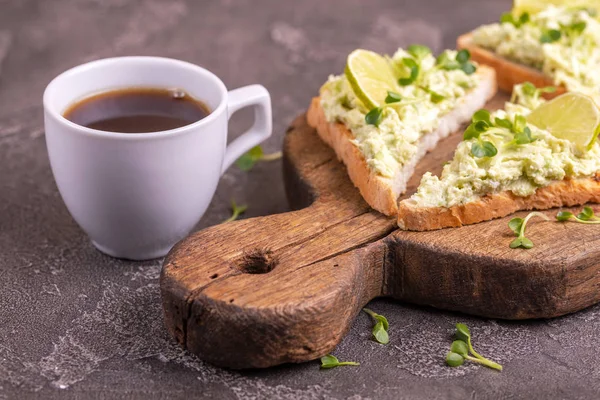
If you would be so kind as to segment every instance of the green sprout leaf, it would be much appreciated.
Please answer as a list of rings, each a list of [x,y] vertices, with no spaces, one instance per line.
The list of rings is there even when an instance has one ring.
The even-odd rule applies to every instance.
[[[452,70],[461,69],[465,74],[470,75],[476,71],[476,67],[473,63],[469,61],[471,56],[469,51],[467,49],[463,49],[458,51],[454,59],[452,59],[447,51],[443,52],[437,57],[436,61],[436,65],[440,68],[446,70]]]
[[[389,330],[389,324],[387,320],[384,316],[380,315],[369,309],[363,308],[364,312],[371,316],[375,324],[372,331],[373,336],[376,341],[382,344],[387,344],[389,341],[388,328]]]
[[[465,324],[461,323],[457,323],[456,326],[456,331],[455,335],[457,339],[462,341],[466,343],[468,343],[470,339],[470,331],[468,327]]]
[[[513,129],[513,125],[511,121],[507,119],[499,118],[495,118],[494,123],[496,126],[507,129],[512,131]]]
[[[445,99],[445,96],[442,95],[434,91],[430,90],[429,91],[430,95],[430,99],[434,104],[438,104],[439,103]]]
[[[470,124],[465,131],[463,135],[463,139],[465,140],[469,140],[475,138],[479,138],[481,131],[477,130],[475,124]]]
[[[461,64],[461,68],[465,74],[470,75],[476,72],[476,68],[474,64],[470,62],[466,62],[468,63]]]
[[[237,205],[234,199],[232,199],[231,202],[232,215],[222,223],[225,223],[230,222],[235,220],[243,213],[248,209],[247,205]]]
[[[248,171],[253,168],[256,163],[260,161],[272,161],[278,159],[282,157],[282,152],[277,152],[269,154],[265,154],[261,146],[257,145],[251,149],[246,153],[236,160],[236,166],[243,171]]]
[[[489,127],[489,125],[486,121],[480,120],[476,122],[474,122],[474,129],[479,132],[481,133],[486,131]]]
[[[579,214],[575,215],[570,212],[565,211],[561,211],[557,213],[556,218],[559,221],[571,221],[586,224],[600,224],[600,217],[596,216],[592,208],[586,205]]]
[[[582,21],[580,22],[575,23],[571,25],[570,25],[568,29],[569,33],[577,35],[581,34],[585,29],[587,26],[586,22]]]
[[[509,12],[503,12],[500,18],[500,22],[503,23],[507,23],[514,24],[514,16]]]
[[[511,230],[518,236],[520,233],[522,227],[523,221],[523,220],[524,219],[516,217],[518,218],[513,218],[509,221],[508,225]]]
[[[530,82],[524,82],[522,86],[522,90],[524,94],[530,96],[534,96],[536,93],[537,89],[535,85],[534,85]]]
[[[545,30],[542,34],[540,38],[540,42],[543,43],[552,43],[557,41],[560,40],[561,36],[562,36],[561,31],[555,29],[551,29],[549,30]]]
[[[456,367],[461,366],[464,362],[464,357],[461,355],[457,353],[451,351],[447,354],[446,358],[446,362],[448,366],[452,367]]]
[[[369,111],[365,116],[365,122],[370,125],[378,126],[380,124],[383,117],[383,108],[379,107],[376,107]]]
[[[491,116],[489,111],[485,109],[481,109],[479,110],[473,114],[472,118],[472,122],[476,122],[481,121],[485,122],[488,126],[492,125],[491,120]]]
[[[556,219],[559,221],[566,221],[573,218],[576,218],[573,213],[565,211],[561,211],[557,213]]]
[[[445,70],[455,70],[460,68],[461,67],[460,63],[450,57],[448,51],[444,51],[437,57],[436,61],[436,65]]]
[[[399,79],[398,82],[401,86],[407,86],[415,82],[419,74],[419,66],[416,61],[411,58],[402,58],[402,62],[405,66],[409,68],[410,72],[409,77]]]
[[[320,358],[321,364],[320,368],[323,369],[329,369],[341,366],[356,366],[361,365],[357,362],[341,362],[334,356],[329,354],[324,356]]]
[[[374,327],[372,333],[376,341],[382,344],[387,344],[389,341],[389,336],[387,332],[384,328],[382,323],[381,322],[377,322]]]
[[[456,56],[456,61],[461,64],[467,63],[469,60],[471,56],[469,50],[465,49],[459,50]]]
[[[588,221],[594,217],[594,212],[592,208],[588,206],[587,206],[583,208],[583,209],[577,216],[577,218],[584,221]]]
[[[458,354],[464,357],[468,356],[468,346],[466,342],[462,340],[454,340],[450,348],[450,351]]]
[[[532,143],[534,140],[532,137],[530,128],[529,127],[525,127],[523,131],[515,134],[515,143],[519,145]]]
[[[453,341],[449,352],[446,357],[446,361],[448,365],[454,367],[462,365],[465,359],[475,362],[490,368],[502,371],[502,366],[482,356],[474,350],[471,341],[471,334],[469,329],[464,323],[456,323],[456,329],[455,336],[457,340]]]
[[[392,91],[388,91],[387,93],[387,97],[385,99],[385,103],[388,104],[399,102],[403,99],[402,98],[401,95],[397,93]]]
[[[556,86],[548,86],[540,88],[537,90],[542,93],[552,93],[556,92],[557,88]]]
[[[513,128],[514,132],[517,133],[523,132],[526,126],[526,120],[524,116],[522,115],[516,115],[514,119]]]
[[[259,160],[260,160],[263,155],[263,151],[262,147],[258,145],[249,150],[249,151],[236,160],[236,165],[243,171],[247,171],[251,169],[255,164]]]
[[[471,152],[475,157],[479,158],[488,157],[492,157],[496,155],[498,151],[494,144],[488,141],[480,141],[473,144],[471,148]]]
[[[527,23],[530,21],[530,16],[528,12],[526,12],[522,13],[517,19],[511,12],[506,12],[501,15],[500,22],[503,23],[509,23],[513,25],[518,28]]]
[[[427,55],[431,54],[431,49],[428,47],[423,45],[419,45],[413,44],[414,45],[410,45],[407,49],[407,52],[413,56],[413,57],[419,61],[422,61]]]
[[[525,236],[525,229],[528,222],[531,218],[537,216],[547,221],[550,219],[544,214],[540,212],[531,212],[524,219],[518,218],[513,218],[509,221],[508,225],[509,227],[517,237],[516,239],[512,240],[508,247],[513,248],[518,248],[531,249],[534,245],[532,241]]]

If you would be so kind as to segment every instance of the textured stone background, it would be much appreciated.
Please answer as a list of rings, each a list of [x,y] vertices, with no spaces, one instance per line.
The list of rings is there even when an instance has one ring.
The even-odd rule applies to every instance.
[[[488,399],[600,398],[600,364],[596,353],[600,345],[600,306],[556,320],[515,323],[481,319],[383,300],[373,302],[369,307],[389,317],[392,343],[383,347],[369,340],[370,320],[363,314],[335,352],[341,359],[361,361],[361,367],[319,371],[317,362],[242,373],[218,369],[180,350],[167,336],[162,324],[158,285],[161,260],[135,263],[111,259],[95,251],[68,214],[59,196],[49,168],[43,135],[41,93],[51,78],[67,68],[89,60],[116,55],[146,54],[181,58],[204,66],[219,74],[230,89],[259,81],[273,94],[275,134],[265,145],[270,152],[279,149],[286,125],[305,108],[328,74],[342,71],[347,53],[359,46],[392,53],[396,47],[419,41],[439,50],[454,43],[456,35],[494,19],[509,6],[509,1],[451,0],[420,1],[228,0],[215,1],[171,0],[0,0],[0,399],[106,398],[341,399]],[[232,168],[226,173],[210,208],[199,228],[217,223],[227,216],[230,197],[249,205],[248,217],[287,211],[279,162],[261,164],[248,174]],[[472,366],[456,369],[445,368],[443,360],[455,321],[468,322],[481,352],[505,364],[503,374]],[[233,118],[233,136],[250,123],[248,114]]]

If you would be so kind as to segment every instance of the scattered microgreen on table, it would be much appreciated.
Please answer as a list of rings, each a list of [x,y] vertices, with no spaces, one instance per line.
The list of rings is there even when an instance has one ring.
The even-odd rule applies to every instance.
[[[509,221],[508,226],[517,236],[509,245],[510,248],[520,248],[529,249],[534,246],[533,242],[525,236],[525,229],[528,222],[532,217],[538,216],[546,221],[550,220],[546,215],[540,212],[530,212],[524,219],[520,218],[513,218]]]
[[[387,320],[384,316],[378,314],[367,308],[363,308],[364,312],[371,316],[375,324],[372,331],[373,336],[376,341],[382,344],[387,344],[389,341],[388,328],[389,330],[389,324]]]
[[[265,154],[261,146],[257,145],[251,149],[246,153],[236,160],[236,165],[243,171],[247,171],[251,169],[257,162],[262,161],[271,161],[276,160],[282,157],[282,152],[278,152],[267,154]]]
[[[468,327],[462,323],[456,323],[456,330],[455,334],[456,340],[454,340],[446,357],[446,362],[449,366],[454,367],[461,366],[464,362],[464,360],[468,360],[502,372],[502,366],[482,356],[474,350],[471,341],[471,335]]]
[[[230,222],[235,220],[243,213],[247,210],[247,205],[237,205],[234,199],[232,199],[231,202],[232,215],[222,223]]]
[[[600,224],[600,217],[596,216],[592,208],[586,205],[579,214],[575,215],[571,212],[563,211],[558,212],[556,219],[561,222],[570,221],[586,224]]]
[[[331,355],[326,355],[322,357],[321,356],[320,362],[321,360],[321,364],[320,368],[323,369],[329,369],[341,366],[357,366],[361,364],[357,362],[352,362],[348,361],[344,362],[340,362],[335,356]]]

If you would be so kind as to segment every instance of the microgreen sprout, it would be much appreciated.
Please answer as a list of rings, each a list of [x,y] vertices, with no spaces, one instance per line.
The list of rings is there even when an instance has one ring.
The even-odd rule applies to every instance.
[[[511,13],[510,12],[506,12],[501,15],[500,22],[503,23],[509,23],[513,25],[518,28],[527,23],[530,21],[530,17],[529,13],[525,12],[523,13],[517,18]]]
[[[365,122],[370,125],[379,126],[380,123],[383,118],[383,107],[376,107],[371,110],[365,115]]]
[[[444,100],[445,98],[446,97],[426,87],[422,86],[419,87],[422,89],[430,95],[430,99],[432,103],[437,104]]]
[[[389,341],[388,328],[389,330],[389,324],[387,320],[384,316],[378,314],[367,308],[363,308],[363,311],[370,315],[373,320],[375,324],[372,331],[373,336],[376,341],[382,344],[387,344]]]
[[[370,110],[365,116],[365,122],[370,125],[379,126],[383,118],[385,108],[391,106],[412,104],[420,100],[412,98],[410,99],[404,99],[398,92],[388,91],[385,100],[385,104],[382,106],[376,107]]]
[[[557,41],[561,39],[562,35],[561,31],[554,29],[543,30],[541,37],[540,38],[540,42],[543,43],[552,43]]]
[[[429,47],[422,45],[418,45],[414,44],[409,46],[408,45],[407,51],[409,54],[413,56],[416,60],[421,61],[428,55],[431,54],[431,50]]]
[[[232,215],[222,223],[230,222],[235,220],[243,213],[247,210],[247,205],[237,205],[234,199],[232,199],[231,202]]]
[[[492,125],[490,113],[484,109],[475,112],[472,118],[472,122],[465,131],[463,136],[464,140],[477,139],[477,141],[471,145],[471,152],[474,156],[479,158],[486,157],[494,157],[497,153],[497,149],[492,142],[483,140],[480,137],[481,133],[487,131]]]
[[[449,366],[454,367],[461,366],[464,362],[464,360],[468,360],[502,372],[502,366],[482,356],[474,350],[471,341],[471,337],[469,329],[464,323],[457,323],[455,336],[457,340],[454,340],[446,357],[446,362]]]
[[[561,23],[561,29],[565,34],[567,36],[572,37],[580,35],[585,29],[586,29],[587,25],[585,21],[579,21],[581,22],[576,22],[570,25],[562,25]]]
[[[320,358],[321,364],[320,368],[323,369],[329,369],[341,366],[356,366],[361,365],[357,362],[340,362],[335,356],[331,355],[328,354]]]
[[[407,86],[415,82],[419,74],[420,68],[418,63],[412,58],[405,57],[401,60],[403,65],[409,68],[410,74],[408,77],[400,78],[397,82],[402,86]]]
[[[257,145],[251,149],[246,153],[236,160],[236,165],[243,171],[247,171],[251,169],[257,162],[262,161],[271,161],[276,160],[282,157],[282,152],[276,152],[268,154],[265,154],[261,146]]]
[[[567,221],[571,221],[586,224],[600,224],[600,217],[596,216],[592,208],[586,205],[579,214],[575,215],[573,213],[565,211],[561,211],[557,214],[556,219],[562,222]]]
[[[524,219],[520,218],[514,218],[509,221],[508,225],[510,229],[514,232],[517,237],[510,243],[509,248],[517,248],[521,247],[525,249],[529,249],[534,246],[533,242],[525,236],[525,229],[528,222],[532,217],[536,216],[540,217],[548,222],[549,218],[546,215],[540,212],[530,212]]]
[[[558,89],[554,86],[548,86],[539,88],[530,82],[526,82],[522,84],[522,89],[524,94],[527,95],[540,97],[538,96],[542,93],[552,93],[556,91]]]
[[[469,75],[473,74],[476,70],[475,65],[470,61],[471,55],[467,49],[463,49],[458,51],[454,59],[452,59],[447,51],[442,52],[436,59],[436,65],[440,68],[446,70],[450,70],[461,69],[465,74]]]

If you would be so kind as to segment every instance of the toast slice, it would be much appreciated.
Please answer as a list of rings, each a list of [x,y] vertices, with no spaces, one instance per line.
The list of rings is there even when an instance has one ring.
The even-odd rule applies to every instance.
[[[499,56],[491,51],[477,45],[473,42],[473,35],[472,32],[459,36],[457,40],[457,49],[465,49],[469,51],[473,60],[481,64],[488,65],[496,71],[496,76],[498,88],[506,92],[511,93],[514,86],[525,82],[529,82],[540,88],[554,85],[553,79],[534,68],[514,62]],[[566,91],[565,86],[559,86],[555,92],[543,94],[548,99],[558,96]]]
[[[496,94],[496,81],[494,69],[484,66],[479,66],[476,72],[479,77],[479,84],[459,100],[459,105],[441,118],[437,129],[422,136],[419,141],[417,153],[390,178],[377,174],[370,169],[363,154],[353,141],[354,137],[353,133],[342,123],[331,123],[327,121],[319,97],[313,98],[307,114],[307,119],[310,126],[315,128],[322,140],[333,148],[338,158],[345,164],[350,178],[368,204],[376,210],[389,216],[396,215],[398,211],[397,198],[405,192],[407,183],[414,171],[416,164],[426,153],[434,148],[440,140],[457,131],[461,125],[470,120],[473,113],[484,106],[486,102]]]
[[[539,93],[523,94],[522,86],[515,88],[518,103],[507,102],[504,109],[488,115],[486,119],[480,115],[465,131],[465,139],[459,143],[452,160],[445,165],[441,175],[437,177],[428,172],[423,177],[415,194],[399,203],[398,226],[402,230],[425,231],[467,225],[503,217],[522,210],[542,210],[558,207],[567,207],[584,204],[589,202],[600,203],[600,145],[597,141],[583,152],[572,142],[555,136],[547,130],[539,128],[527,121],[526,117],[532,111],[528,104],[543,103],[543,98],[533,102],[526,96],[538,98]],[[495,150],[482,154],[474,149],[487,142]],[[487,121],[484,129],[472,134],[482,119]]]
[[[581,178],[559,181],[538,189],[533,195],[526,197],[519,197],[508,191],[496,194],[483,196],[479,200],[447,208],[441,207],[421,207],[412,199],[403,200],[399,205],[398,220],[399,229],[415,231],[425,231],[473,224],[497,218],[501,218],[521,210],[541,210],[559,207],[566,207],[584,204],[589,202],[600,203],[600,172],[590,178]]]

